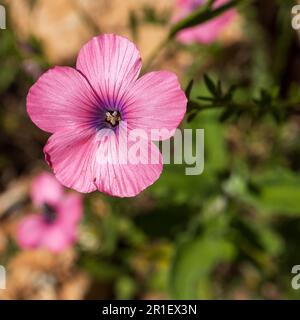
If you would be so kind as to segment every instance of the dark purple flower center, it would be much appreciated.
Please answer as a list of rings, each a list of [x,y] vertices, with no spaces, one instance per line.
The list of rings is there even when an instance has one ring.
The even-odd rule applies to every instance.
[[[105,122],[112,126],[112,127],[116,127],[119,123],[121,120],[121,115],[119,111],[107,111],[105,114]]]
[[[57,212],[55,208],[51,205],[47,203],[44,203],[43,206],[43,218],[45,222],[45,223],[50,224],[54,223],[57,217]]]

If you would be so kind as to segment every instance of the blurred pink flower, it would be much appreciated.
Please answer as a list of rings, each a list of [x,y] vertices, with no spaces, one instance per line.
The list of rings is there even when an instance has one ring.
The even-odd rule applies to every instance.
[[[45,248],[53,252],[59,252],[70,246],[76,241],[77,235],[77,228],[83,212],[81,195],[73,193],[65,194],[63,188],[53,175],[46,173],[42,173],[33,180],[31,190],[31,197],[34,204],[42,212],[39,214],[32,214],[24,218],[20,223],[17,232],[17,241],[20,247],[25,249],[36,248]]]
[[[221,32],[233,21],[236,16],[236,9],[230,9],[225,12],[219,16],[211,20],[200,25],[185,29],[181,31],[177,34],[177,40],[182,43],[186,44],[197,43],[209,44],[217,40]],[[187,16],[200,7],[200,6],[205,4],[208,0],[177,0],[176,3],[177,3],[178,13],[174,17],[174,21],[179,21]],[[229,2],[229,0],[216,0],[213,6],[216,8],[221,6]]]
[[[159,139],[170,139],[185,114],[187,100],[174,73],[163,71],[151,72],[138,79],[141,68],[141,59],[139,51],[133,43],[124,37],[111,34],[106,34],[94,38],[90,41],[80,50],[75,69],[68,67],[57,67],[50,70],[40,77],[30,90],[27,99],[27,111],[33,122],[44,131],[53,133],[44,149],[45,156],[48,163],[53,169],[58,180],[64,185],[80,192],[86,193],[98,190],[113,196],[126,197],[135,196],[158,179],[162,171],[162,158],[158,148],[152,143],[151,138],[145,139],[140,143],[141,152],[146,161],[134,164],[122,161],[127,157],[124,150],[117,152],[120,147],[126,145],[130,147],[133,143],[127,139],[129,133],[135,129],[142,129],[149,138],[151,129],[169,129]],[[98,163],[102,156],[114,160],[114,163]],[[156,163],[150,163],[150,159],[159,159]],[[124,134],[122,128],[127,127]]]

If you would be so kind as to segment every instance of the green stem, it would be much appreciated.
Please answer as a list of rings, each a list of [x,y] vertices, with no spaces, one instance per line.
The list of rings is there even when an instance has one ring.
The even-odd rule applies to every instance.
[[[259,107],[258,105],[253,103],[253,104],[250,103],[246,104],[242,104],[231,102],[233,101],[226,103],[227,102],[220,103],[222,102],[214,102],[213,101],[211,105],[206,104],[202,104],[202,105],[195,101],[192,101],[195,103],[193,109],[189,111],[197,110],[199,112],[207,110],[219,109],[223,108],[226,109],[230,108],[238,110],[245,110]],[[281,107],[281,110],[286,111],[287,116],[288,115],[299,115],[300,113],[300,101],[298,102],[281,101],[277,101],[276,104],[277,105]],[[195,104],[199,104],[196,107]]]
[[[215,0],[209,0],[205,6],[201,6],[198,10],[195,10],[192,14],[180,21],[172,27],[168,35],[155,49],[150,55],[143,69],[144,72],[148,70],[151,66],[160,52],[162,50],[172,41],[178,32],[186,28],[202,24],[215,17],[230,9],[245,0],[233,0],[224,5],[217,8],[212,9],[212,5]]]
[[[220,15],[226,11],[234,7],[238,4],[245,0],[233,0],[215,9],[212,9],[208,6],[202,6],[197,10],[196,10],[190,15],[173,26],[170,32],[169,37],[171,39],[180,31],[183,29],[201,24],[216,17]]]

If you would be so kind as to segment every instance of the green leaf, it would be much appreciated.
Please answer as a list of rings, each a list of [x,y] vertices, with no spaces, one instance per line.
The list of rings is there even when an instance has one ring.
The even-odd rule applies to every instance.
[[[221,114],[219,118],[219,121],[222,123],[228,120],[234,115],[236,110],[233,108],[226,108]]]
[[[276,175],[270,179],[268,179],[262,183],[259,202],[260,202],[263,208],[279,213],[294,214],[300,215],[299,198],[300,200],[300,177],[296,175],[280,175],[277,171]]]
[[[217,92],[217,88],[212,79],[206,74],[204,74],[204,81],[206,85],[206,86],[210,92],[213,96],[217,96],[218,90]]]
[[[192,81],[191,79],[185,91],[185,95],[186,94],[188,101],[190,98],[191,93],[193,86],[194,82],[192,78]]]
[[[234,248],[231,243],[223,239],[214,239],[211,237],[203,236],[199,236],[194,239],[185,242],[179,246],[174,258],[170,274],[170,292],[173,299],[206,299],[211,297],[211,282],[210,275],[219,262],[230,261],[234,256]]]
[[[214,101],[214,98],[210,97],[202,96],[197,96],[197,99],[205,101],[209,101],[210,102]]]
[[[192,100],[189,100],[187,104],[187,113],[196,112],[197,112],[197,109],[198,111],[200,107],[198,103]]]
[[[241,200],[254,206],[261,212],[265,214],[276,214],[297,216],[300,215],[300,208],[299,204],[300,194],[300,176],[286,169],[280,168],[273,168],[272,171],[264,173],[256,177],[252,177],[252,181],[259,191],[254,193],[246,189],[246,186],[239,186],[239,193],[235,193],[235,196]]]
[[[197,115],[197,111],[196,113],[195,111],[193,112],[188,115],[187,122],[189,123],[193,121]]]

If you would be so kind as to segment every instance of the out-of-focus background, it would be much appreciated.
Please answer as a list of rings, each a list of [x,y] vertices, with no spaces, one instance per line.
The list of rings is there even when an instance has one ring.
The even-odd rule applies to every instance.
[[[74,65],[78,51],[92,36],[102,33],[115,33],[126,36],[137,43],[145,62],[152,60],[154,51],[167,35],[174,21],[175,11],[180,11],[173,0],[8,0],[3,2],[7,12],[7,30],[0,30],[0,262],[7,270],[6,290],[0,290],[0,299],[170,299],[273,299],[300,298],[300,292],[292,287],[292,266],[300,264],[300,60],[299,34],[291,27],[291,7],[297,3],[291,0],[269,0],[243,1],[233,22],[225,27],[214,42],[185,44],[175,40],[159,51],[149,70],[167,69],[177,73],[183,88],[194,78],[191,97],[210,96],[214,90],[213,83],[220,81],[226,90],[235,86],[234,99],[223,108],[204,109],[183,122],[182,128],[205,128],[205,169],[203,174],[196,176],[185,176],[184,171],[185,165],[166,165],[160,180],[137,197],[129,199],[115,199],[97,192],[83,196],[84,214],[78,229],[78,241],[58,254],[45,249],[23,249],[16,242],[19,224],[31,213],[39,214],[30,197],[31,182],[42,172],[49,170],[45,162],[42,150],[48,136],[31,122],[26,112],[26,96],[29,88],[45,70],[55,65]],[[203,80],[203,74],[209,75],[209,79]]]

